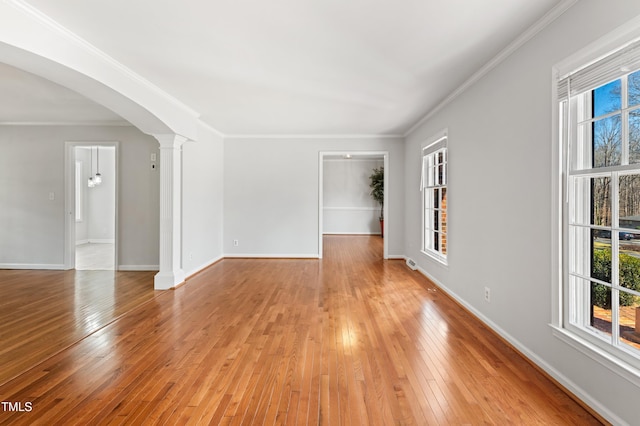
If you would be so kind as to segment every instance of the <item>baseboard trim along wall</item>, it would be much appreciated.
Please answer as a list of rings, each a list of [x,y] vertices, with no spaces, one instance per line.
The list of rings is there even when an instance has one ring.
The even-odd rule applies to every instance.
[[[76,242],[76,246],[79,245],[92,243],[93,244],[114,244],[116,240],[112,239],[85,239],[81,240],[77,240]]]
[[[197,267],[196,267],[189,271],[185,271],[185,276],[186,276],[188,280],[189,278],[202,272],[209,267],[218,262],[224,259],[223,255],[218,257],[213,259]]]
[[[124,271],[159,271],[159,265],[118,265],[117,270]]]
[[[379,232],[337,232],[331,231],[329,232],[323,232],[323,235],[365,235],[378,236],[382,234]]]
[[[64,270],[64,264],[0,264],[0,269],[24,269],[45,270]]]
[[[407,258],[403,255],[388,255],[388,259],[391,260],[404,260]]]
[[[267,259],[271,258],[276,259],[319,259],[319,255],[315,253],[313,254],[249,254],[236,253],[232,254],[225,254],[222,258],[254,258]]]

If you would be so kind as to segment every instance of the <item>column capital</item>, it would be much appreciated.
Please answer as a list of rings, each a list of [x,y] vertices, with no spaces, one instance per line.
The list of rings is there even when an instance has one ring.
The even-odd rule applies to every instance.
[[[189,139],[181,135],[177,134],[152,134],[159,142],[161,148],[166,149],[180,149],[184,143],[188,141]]]

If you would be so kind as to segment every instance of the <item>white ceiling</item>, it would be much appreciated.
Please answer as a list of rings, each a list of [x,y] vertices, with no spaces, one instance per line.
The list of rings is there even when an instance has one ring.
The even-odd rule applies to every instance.
[[[31,5],[199,113],[204,122],[226,135],[251,134],[403,134],[529,27],[562,1],[550,0],[280,0],[269,1],[249,0],[121,0],[99,1],[75,0],[27,0]],[[0,99],[12,99],[11,104],[0,102],[0,122],[91,122],[120,120],[113,113],[61,87],[7,66],[0,66]]]

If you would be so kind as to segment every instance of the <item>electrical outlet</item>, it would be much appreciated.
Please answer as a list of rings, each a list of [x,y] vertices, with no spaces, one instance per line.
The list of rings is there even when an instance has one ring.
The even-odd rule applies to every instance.
[[[233,244],[235,247],[239,246],[239,240],[235,239],[233,240]]]
[[[189,260],[193,260],[193,253],[189,253]]]
[[[486,302],[490,303],[490,289],[487,287],[485,287],[484,290],[484,298]]]

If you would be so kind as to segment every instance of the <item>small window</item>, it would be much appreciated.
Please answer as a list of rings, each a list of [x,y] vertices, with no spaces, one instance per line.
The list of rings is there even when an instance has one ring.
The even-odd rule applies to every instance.
[[[422,250],[425,253],[446,264],[448,246],[447,235],[448,231],[447,212],[447,200],[448,196],[447,179],[448,159],[447,144],[447,136],[441,136],[433,142],[426,145],[422,150],[422,205],[423,227]]]

